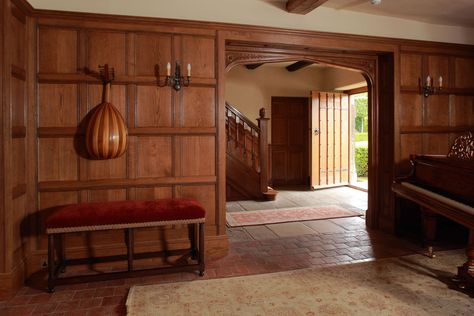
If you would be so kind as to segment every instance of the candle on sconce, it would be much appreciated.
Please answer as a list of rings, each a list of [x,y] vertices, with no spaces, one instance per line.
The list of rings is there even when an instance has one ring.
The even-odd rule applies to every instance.
[[[429,87],[431,86],[431,77],[428,75],[426,79],[426,86]]]
[[[168,62],[166,67],[167,71],[167,76],[170,76],[171,74],[171,64],[172,63]]]
[[[189,62],[187,65],[187,76],[190,77],[191,75],[191,65]]]
[[[443,79],[442,76],[439,76],[439,88],[442,88],[443,83]]]

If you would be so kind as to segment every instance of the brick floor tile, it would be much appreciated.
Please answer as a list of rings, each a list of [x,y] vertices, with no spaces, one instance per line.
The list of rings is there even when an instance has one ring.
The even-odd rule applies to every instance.
[[[35,308],[33,314],[37,315],[38,314],[46,314],[51,313],[55,311],[58,305],[58,303],[43,303],[35,306]]]
[[[114,296],[110,297],[104,297],[102,302],[102,306],[115,305],[116,305],[120,304],[125,303],[126,298],[123,296]]]
[[[96,290],[97,289],[92,289],[88,288],[90,289],[78,290],[76,291],[73,297],[73,299],[81,299],[94,297]]]

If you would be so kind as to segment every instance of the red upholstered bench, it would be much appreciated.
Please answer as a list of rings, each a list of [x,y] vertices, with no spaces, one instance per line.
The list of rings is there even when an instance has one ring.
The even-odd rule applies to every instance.
[[[179,267],[161,267],[152,270],[169,271],[198,270],[201,277],[204,272],[204,232],[205,210],[197,201],[186,199],[161,199],[163,200],[139,201],[121,201],[75,204],[55,207],[47,217],[45,221],[46,232],[48,236],[48,289],[51,293],[58,281],[65,281],[71,278],[58,278],[59,272],[64,272],[66,265],[81,260],[66,260],[62,235],[65,233],[125,229],[125,239],[127,247],[128,273],[135,272],[133,268],[133,257],[145,257],[144,254],[134,254],[133,228],[154,227],[167,225],[188,224],[191,230],[190,237],[191,248],[185,251],[190,252],[192,259],[197,259],[197,263],[187,265]],[[55,249],[55,236],[59,237],[61,251],[57,255]],[[88,262],[98,261],[105,258],[87,258]],[[113,273],[116,275],[125,273]]]

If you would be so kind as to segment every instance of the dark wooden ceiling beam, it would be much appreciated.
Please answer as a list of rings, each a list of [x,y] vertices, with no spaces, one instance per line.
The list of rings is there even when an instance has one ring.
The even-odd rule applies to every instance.
[[[250,70],[253,70],[263,65],[265,63],[257,63],[253,64],[249,64],[245,65],[246,68]]]
[[[287,66],[286,65],[286,69],[290,72],[294,72],[298,70],[308,66],[314,63],[312,62],[302,60],[304,61],[299,61],[294,63]]]
[[[312,11],[323,4],[329,0],[288,0],[286,6],[287,11],[291,13],[302,14],[306,14]]]

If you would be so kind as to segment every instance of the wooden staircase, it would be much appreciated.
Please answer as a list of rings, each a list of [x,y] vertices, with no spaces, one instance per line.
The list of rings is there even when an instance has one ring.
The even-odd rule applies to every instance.
[[[226,170],[226,191],[227,201],[252,199],[275,200],[277,192],[268,186],[269,164],[269,160],[267,132],[269,118],[265,118],[265,112],[263,108],[260,111],[260,118],[258,119],[258,126],[256,125],[233,106],[226,102],[226,137],[227,141]]]

